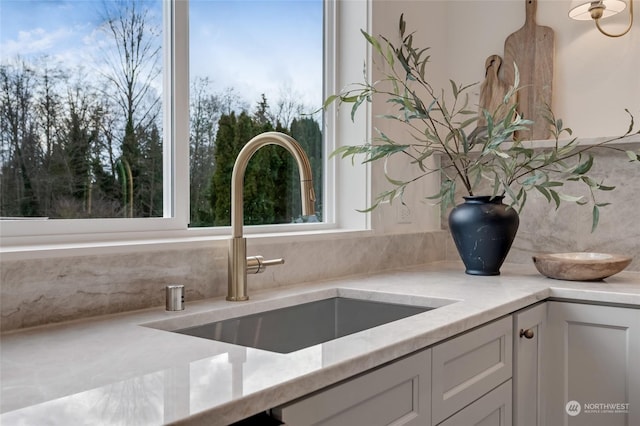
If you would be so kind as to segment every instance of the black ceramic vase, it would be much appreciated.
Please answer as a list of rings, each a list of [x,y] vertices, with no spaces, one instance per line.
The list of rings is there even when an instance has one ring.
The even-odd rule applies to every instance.
[[[503,203],[503,196],[497,196],[493,198],[489,196],[465,196],[465,203],[456,206],[449,215],[449,227],[458,251],[464,263],[467,274],[476,275],[499,275],[501,267],[511,247],[519,226],[519,218],[517,212]]]

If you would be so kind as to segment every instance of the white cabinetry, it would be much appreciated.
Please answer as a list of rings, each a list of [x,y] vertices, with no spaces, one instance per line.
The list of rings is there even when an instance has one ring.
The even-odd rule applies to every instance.
[[[512,377],[512,318],[509,316],[454,338],[438,345],[433,348],[432,393],[432,424],[436,425],[466,406],[475,401]]]
[[[416,425],[424,426],[430,424],[431,350],[425,350],[335,386],[273,410],[272,414],[286,424],[298,426],[311,425],[335,426],[356,425],[379,426],[386,425]]]
[[[543,365],[543,348],[546,325],[548,303],[542,303],[515,313],[513,317],[514,323],[514,347],[513,351],[514,363],[513,386],[513,424],[520,426],[540,426],[544,424],[543,420],[545,411],[541,390],[543,372],[545,369]]]
[[[508,316],[405,358],[272,410],[272,415],[287,424],[299,426],[310,425],[337,426],[354,425],[416,425],[425,426],[441,424],[448,426],[457,425],[511,426],[512,417],[512,392],[511,388],[512,364],[512,317]]]
[[[498,387],[481,398],[444,421],[440,426],[508,426],[512,425],[512,382],[509,380]]]
[[[640,425],[640,309],[556,302],[549,302],[545,349],[545,371],[546,425],[589,426],[631,426]]]
[[[489,426],[640,426],[640,309],[553,301],[538,304],[458,336],[400,360],[273,410],[287,425],[392,425],[451,426],[466,425]]]

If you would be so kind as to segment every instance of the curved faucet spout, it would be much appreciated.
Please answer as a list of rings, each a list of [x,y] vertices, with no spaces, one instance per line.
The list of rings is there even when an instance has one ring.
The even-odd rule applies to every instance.
[[[308,158],[304,151],[297,141],[288,135],[278,132],[266,132],[251,139],[242,149],[236,159],[232,173],[231,186],[231,218],[232,236],[229,247],[228,290],[227,300],[234,301],[247,300],[247,265],[248,261],[259,266],[251,268],[254,273],[262,272],[266,266],[284,263],[283,259],[264,261],[261,256],[256,256],[250,259],[246,258],[246,240],[243,236],[243,188],[245,172],[249,161],[260,148],[267,145],[277,145],[283,147],[293,156],[297,163],[300,176],[302,211],[303,215],[309,216],[314,214],[315,194],[313,188],[311,166]]]
[[[302,214],[306,216],[315,214],[315,193],[313,189],[311,165],[306,154],[298,142],[288,135],[278,132],[265,132],[251,139],[241,150],[236,159],[232,173],[231,188],[231,215],[232,237],[242,237],[243,217],[243,182],[248,162],[259,149],[267,145],[277,145],[283,147],[293,156],[297,163],[300,176],[302,208]]]

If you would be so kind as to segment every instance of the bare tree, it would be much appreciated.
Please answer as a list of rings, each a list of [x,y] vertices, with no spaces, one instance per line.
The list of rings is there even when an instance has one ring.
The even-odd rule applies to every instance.
[[[147,2],[139,0],[118,0],[104,3],[105,15],[103,28],[112,40],[114,49],[104,49],[102,59],[107,65],[107,70],[102,72],[109,83],[109,89],[106,94],[114,99],[125,114],[126,124],[132,126],[138,123],[144,126],[156,120],[159,112],[160,98],[154,88],[161,71],[160,62],[161,45],[160,41],[161,29],[153,23],[149,9],[144,7]]]
[[[38,142],[37,127],[32,112],[35,79],[33,70],[24,62],[18,59],[16,66],[6,65],[0,66],[0,124],[2,144],[2,212],[2,216],[34,216],[40,214],[39,202],[36,189],[37,181],[36,173],[41,163],[41,148]]]
[[[68,179],[60,171],[60,164],[64,162],[61,131],[65,109],[64,103],[61,95],[62,87],[66,81],[66,74],[60,64],[56,63],[48,56],[44,56],[35,60],[35,80],[33,108],[31,112],[38,125],[38,134],[42,151],[42,163],[38,170],[37,191],[42,215],[49,216],[60,186],[64,187]]]
[[[218,123],[223,109],[221,97],[211,92],[209,78],[196,78],[191,86],[190,119],[190,200],[191,222],[192,226],[211,223],[211,208],[209,200],[209,184],[215,167],[214,158],[214,147]]]
[[[133,187],[133,193],[122,194],[124,203],[128,205],[129,215],[142,215],[143,205],[147,202],[142,200],[143,195],[139,193],[143,186],[147,189],[158,187],[152,182],[138,182],[141,176],[151,177],[157,175],[143,168],[150,166],[162,168],[162,162],[155,158],[145,159],[142,152],[159,152],[142,146],[146,143],[155,143],[155,141],[140,140],[140,136],[149,136],[160,115],[160,96],[155,89],[161,72],[160,61],[161,46],[159,25],[155,24],[151,10],[144,0],[104,2],[104,23],[103,28],[113,43],[110,49],[105,49],[102,54],[107,68],[102,71],[107,80],[105,94],[113,100],[123,114],[123,131],[121,135],[121,161],[130,167],[133,183],[129,182],[123,188]],[[135,197],[136,214],[132,203]]]
[[[301,95],[295,91],[287,84],[282,87],[279,91],[279,95],[271,114],[270,119],[274,126],[278,123],[284,127],[289,128],[295,118],[299,118],[304,114],[305,108],[304,104],[299,101]]]
[[[219,96],[221,102],[222,114],[229,115],[233,112],[239,114],[244,111],[249,111],[249,103],[238,94],[233,87],[227,87]]]

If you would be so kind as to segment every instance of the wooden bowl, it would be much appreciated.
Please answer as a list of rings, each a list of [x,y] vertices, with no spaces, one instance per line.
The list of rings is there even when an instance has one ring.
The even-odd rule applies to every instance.
[[[617,273],[626,268],[631,262],[631,257],[614,254],[583,252],[573,252],[571,253],[561,253],[537,254],[533,256],[533,262],[537,269],[541,274],[554,279],[577,281],[588,281],[601,280]]]

